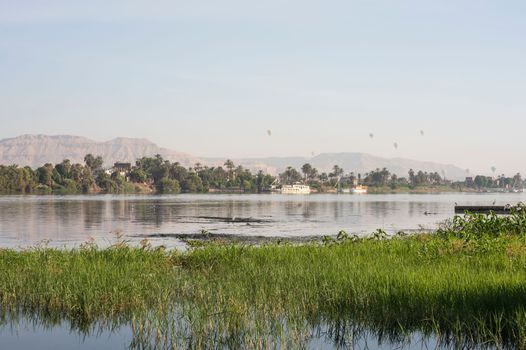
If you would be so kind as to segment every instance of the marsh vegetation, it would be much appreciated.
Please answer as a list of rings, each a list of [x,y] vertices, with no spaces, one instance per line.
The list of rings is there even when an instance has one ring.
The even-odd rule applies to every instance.
[[[129,326],[133,328],[132,348],[306,348],[313,337],[324,337],[340,347],[351,346],[363,333],[371,333],[382,340],[402,343],[416,333],[424,337],[435,337],[443,347],[475,347],[524,348],[526,344],[526,215],[521,211],[508,216],[482,215],[457,216],[432,234],[406,235],[402,233],[388,238],[382,229],[363,239],[343,231],[320,242],[299,245],[276,243],[253,246],[222,242],[193,243],[187,252],[171,251],[151,247],[146,240],[141,247],[131,247],[121,240],[109,248],[101,249],[89,241],[78,249],[60,250],[38,247],[22,251],[0,250],[0,285],[1,319],[5,325],[27,317],[48,325],[67,321],[75,331],[91,335],[95,327],[107,328]]]

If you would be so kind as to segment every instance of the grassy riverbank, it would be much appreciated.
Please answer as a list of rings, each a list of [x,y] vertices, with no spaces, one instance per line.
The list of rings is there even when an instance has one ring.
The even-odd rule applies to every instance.
[[[414,332],[435,336],[445,344],[489,344],[513,348],[526,346],[526,214],[516,214],[508,217],[480,216],[458,217],[447,227],[432,235],[398,236],[386,240],[381,230],[369,238],[360,239],[341,233],[338,238],[302,245],[274,244],[254,246],[207,244],[184,253],[148,248],[132,248],[120,243],[104,251],[90,244],[78,250],[35,249],[26,251],[0,250],[0,301],[3,320],[32,316],[50,325],[66,318],[78,330],[88,332],[94,323],[134,325],[134,344],[207,348],[223,344],[232,347],[265,347],[275,343],[296,347],[305,345],[311,333],[320,328],[337,343],[345,342],[362,330],[372,331],[392,340],[399,340]]]

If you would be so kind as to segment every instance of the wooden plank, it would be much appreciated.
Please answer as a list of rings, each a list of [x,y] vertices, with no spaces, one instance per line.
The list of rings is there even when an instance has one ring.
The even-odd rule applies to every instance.
[[[456,205],[455,208],[455,213],[462,213],[466,212],[477,213],[488,213],[492,212],[499,213],[510,213],[513,207],[508,205],[506,206],[497,206],[493,205],[483,206],[464,206]]]

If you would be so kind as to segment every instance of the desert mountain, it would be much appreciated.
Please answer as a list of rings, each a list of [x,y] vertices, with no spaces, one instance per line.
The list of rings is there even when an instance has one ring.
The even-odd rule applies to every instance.
[[[200,160],[190,155],[163,148],[145,139],[127,138],[117,138],[104,142],[97,142],[83,137],[66,135],[55,136],[39,135],[24,135],[14,138],[0,140],[0,164],[16,164],[23,166],[37,167],[47,163],[58,163],[67,158],[74,163],[83,163],[84,156],[89,153],[103,157],[106,166],[112,165],[116,162],[129,162],[134,163],[136,159],[146,156],[161,155],[166,159],[179,162],[185,166],[191,166]]]
[[[309,163],[320,171],[329,173],[332,169],[334,165],[339,165],[347,173],[352,171],[356,173],[364,174],[372,170],[386,168],[392,173],[402,176],[407,176],[410,169],[431,172],[438,172],[441,176],[445,175],[447,179],[459,180],[465,178],[465,170],[453,165],[399,158],[383,158],[364,153],[359,153],[347,152],[345,153],[322,153],[311,158],[295,157],[248,158],[233,159],[235,164],[240,164],[248,168],[255,170],[261,170],[268,173],[275,174],[284,170],[287,166],[291,166],[300,169],[303,164]],[[202,158],[206,164],[218,165],[222,165],[222,159],[206,158]]]
[[[104,142],[97,142],[83,137],[66,135],[57,136],[37,135],[23,135],[15,138],[0,140],[0,164],[17,164],[21,166],[27,166],[36,167],[46,163],[58,163],[65,159],[81,163],[85,155],[89,153],[102,156],[105,161],[105,165],[109,166],[116,162],[129,162],[134,163],[136,159],[145,156],[161,155],[166,159],[179,162],[188,168],[198,162],[204,165],[215,166],[223,165],[226,158],[202,158],[160,147],[147,139],[125,138],[118,138]],[[311,158],[294,157],[247,158],[233,160],[236,165],[242,165],[254,171],[260,170],[272,174],[276,174],[284,170],[288,166],[299,168],[307,161],[321,172],[329,172],[336,163],[347,172],[364,173],[375,169],[384,167],[400,176],[407,176],[409,169],[420,170],[445,174],[448,179],[462,179],[465,175],[465,171],[457,166],[399,158],[382,158],[363,153],[323,153]]]

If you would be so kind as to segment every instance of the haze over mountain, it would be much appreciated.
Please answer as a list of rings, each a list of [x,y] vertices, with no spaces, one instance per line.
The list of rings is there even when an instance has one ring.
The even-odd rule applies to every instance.
[[[104,142],[97,142],[84,137],[67,135],[50,136],[46,135],[23,135],[18,137],[0,140],[0,164],[16,164],[23,166],[37,167],[47,163],[58,163],[65,159],[69,159],[72,163],[83,163],[85,155],[90,153],[94,155],[103,157],[105,166],[110,166],[117,162],[129,162],[134,163],[136,159],[145,156],[161,155],[167,159],[179,161],[183,166],[191,166],[200,160],[190,155],[160,147],[148,140],[135,138],[117,138]]]
[[[442,164],[426,161],[422,161],[400,158],[383,158],[364,153],[350,152],[343,152],[341,153],[322,153],[311,158],[297,157],[244,158],[238,159],[233,159],[235,164],[240,164],[251,169],[264,171],[273,174],[283,171],[287,166],[291,166],[300,169],[302,165],[308,162],[320,171],[329,173],[332,169],[334,165],[339,165],[347,173],[352,171],[363,174],[372,170],[386,168],[392,173],[402,176],[407,176],[410,169],[431,172],[437,172],[448,179],[464,179],[466,175],[466,171],[456,166],[448,164]],[[217,158],[203,158],[204,164],[221,165],[221,159]]]
[[[57,163],[67,159],[75,163],[82,163],[85,155],[89,153],[102,156],[107,167],[116,162],[133,162],[137,159],[144,156],[152,156],[159,154],[166,159],[179,162],[183,165],[189,167],[200,161],[203,165],[216,166],[223,165],[226,158],[215,158],[199,157],[161,147],[146,139],[128,138],[117,138],[104,142],[97,142],[84,137],[67,135],[52,136],[44,135],[23,135],[18,137],[0,140],[0,164],[16,164],[23,166],[37,167],[47,163]],[[386,167],[389,171],[405,177],[410,169],[437,172],[451,179],[461,179],[465,177],[465,171],[457,166],[399,158],[383,158],[363,153],[348,153],[322,153],[311,158],[299,157],[278,157],[233,159],[235,164],[244,166],[252,170],[262,170],[271,174],[276,174],[290,165],[299,169],[307,161],[321,172],[329,172],[336,163],[347,172],[364,173],[379,168]]]

